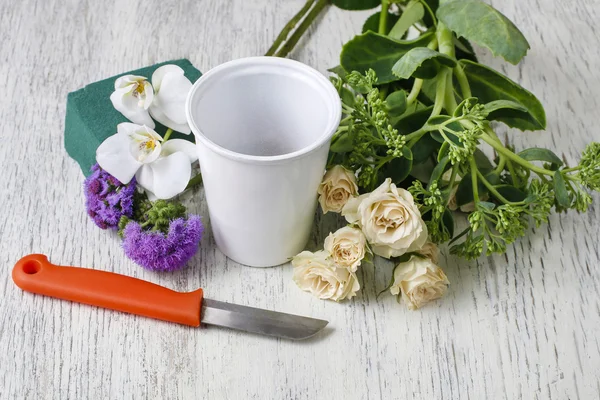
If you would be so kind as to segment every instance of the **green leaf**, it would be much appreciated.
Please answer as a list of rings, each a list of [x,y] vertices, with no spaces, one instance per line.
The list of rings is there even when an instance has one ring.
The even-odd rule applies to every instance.
[[[564,178],[561,171],[556,171],[553,176],[553,180],[555,192],[555,196],[557,203],[562,207],[567,209],[570,205],[570,200],[569,195]]]
[[[402,156],[407,159],[411,161],[413,161],[413,154],[410,148],[405,146],[403,147],[402,148]]]
[[[438,153],[437,158],[438,164],[445,156],[446,158],[449,148],[449,143],[444,140],[440,148]],[[432,135],[432,139],[434,139]]]
[[[378,32],[379,26],[380,14],[382,13],[378,12],[368,17],[363,25],[361,33],[364,33],[368,31]],[[398,15],[394,14],[388,12],[387,23],[387,28],[385,32],[388,36],[390,31],[394,25],[400,18]]]
[[[469,171],[463,178],[458,185],[456,196],[457,206],[462,206],[469,203],[473,202],[474,199],[473,194],[473,188],[471,176]],[[480,180],[478,180],[478,193],[481,199],[483,195],[488,193],[486,188]]]
[[[429,133],[426,133],[421,139],[416,142],[411,149],[413,156],[413,164],[419,164],[425,162],[439,147],[438,142],[433,139]]]
[[[485,178],[490,184],[495,185],[500,185],[501,183],[501,179],[498,173],[494,172],[490,172],[484,176]],[[481,168],[479,168],[482,173]]]
[[[408,30],[412,25],[421,20],[424,16],[425,10],[422,4],[417,0],[413,0],[407,5],[398,21],[394,24],[392,29],[390,30],[389,35],[392,39],[402,39],[405,35]]]
[[[480,201],[479,204],[480,207],[485,209],[489,211],[493,211],[494,210],[496,206],[494,203],[485,201]]]
[[[439,180],[445,171],[447,166],[449,162],[449,157],[446,156],[437,164],[433,171],[430,179],[430,183]]]
[[[354,147],[355,135],[351,134],[351,132],[347,131],[340,135],[335,138],[332,142],[330,147],[330,151],[334,153],[343,153],[351,151]]]
[[[395,158],[387,164],[383,171],[385,176],[391,178],[393,183],[399,184],[406,179],[409,175],[411,171],[412,167],[412,161],[405,158]]]
[[[484,174],[488,171],[490,171],[494,168],[489,159],[480,149],[476,148],[474,152],[474,157],[476,165],[480,171]]]
[[[453,214],[449,209],[445,209],[444,213],[442,216],[442,222],[444,226],[448,231],[449,232],[449,236],[451,239],[454,235],[454,228],[455,226]]]
[[[502,196],[507,200],[513,202],[520,202],[524,200],[527,196],[527,194],[519,189],[511,185],[504,184],[504,185],[495,186],[495,188],[499,193]]]
[[[432,111],[433,107],[428,107],[415,112],[408,113],[404,116],[400,118],[394,126],[394,128],[398,130],[399,134],[408,134],[417,130],[421,128],[426,123],[430,116]]]
[[[543,148],[530,148],[522,151],[518,154],[520,157],[528,161],[541,161],[550,163],[558,166],[562,166],[563,162],[555,153],[550,150]]]
[[[332,3],[339,8],[346,10],[366,10],[370,9],[375,8],[381,4],[381,0],[332,0]]]
[[[463,68],[469,82],[473,96],[478,98],[480,103],[484,104],[499,100],[508,100],[518,104],[525,108],[528,111],[521,111],[513,109],[499,109],[489,114],[488,119],[495,120],[503,122],[509,126],[523,130],[540,130],[545,128],[546,124],[546,118],[544,108],[538,99],[530,92],[500,73],[483,65],[464,59],[458,62]]]
[[[396,62],[392,68],[392,73],[402,79],[407,79],[412,76],[423,79],[430,79],[436,76],[438,70],[443,66],[454,68],[456,62],[453,58],[426,47],[419,47],[410,50]]]
[[[371,68],[375,71],[378,79],[378,84],[382,84],[392,82],[400,79],[392,74],[391,70],[393,65],[407,52],[413,48],[426,46],[432,37],[433,33],[427,33],[412,41],[397,41],[384,36],[370,31],[364,34],[356,36],[343,46],[340,57],[340,62],[343,68],[347,71],[357,71],[363,74]]]
[[[327,71],[331,72],[337,75],[342,79],[344,80],[347,74],[347,73],[341,65],[337,65],[337,66],[330,68]]]
[[[406,98],[406,92],[403,90],[399,90],[394,92],[393,92],[387,96],[386,101],[387,108],[389,117],[393,118],[401,116],[406,110],[407,105]]]
[[[457,38],[453,35],[453,42],[455,46],[455,55],[457,60],[464,59],[468,59],[472,61],[477,62],[478,61],[473,48],[469,41],[463,37]]]
[[[341,99],[343,104],[345,104],[351,107],[354,107],[355,103],[355,96],[352,91],[345,87],[342,87],[339,93]]]
[[[461,0],[446,2],[440,5],[437,11],[437,17],[453,32],[490,50],[494,56],[501,56],[507,61],[516,65],[526,54],[529,48],[529,44],[524,36],[510,20],[491,6],[479,0]]]
[[[499,110],[505,109],[516,110],[522,112],[527,112],[527,108],[520,104],[516,102],[509,100],[494,100],[484,105],[484,110],[489,114]]]

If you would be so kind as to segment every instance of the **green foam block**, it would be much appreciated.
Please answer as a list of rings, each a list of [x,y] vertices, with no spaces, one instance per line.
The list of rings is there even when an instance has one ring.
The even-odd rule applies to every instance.
[[[90,84],[79,90],[68,94],[65,124],[64,146],[69,156],[78,162],[85,176],[89,175],[91,166],[95,164],[95,153],[98,146],[108,137],[116,133],[117,124],[130,121],[114,108],[110,100],[110,96],[114,89],[115,80],[122,75],[132,74],[151,78],[152,74],[158,67],[168,64],[174,64],[182,68],[186,77],[193,83],[201,76],[201,72],[194,67],[188,59],[180,59],[157,64],[121,74]],[[171,138],[180,138],[194,141],[193,134],[187,135],[174,132]],[[155,131],[162,136],[168,129],[163,125],[155,121],[156,125]]]

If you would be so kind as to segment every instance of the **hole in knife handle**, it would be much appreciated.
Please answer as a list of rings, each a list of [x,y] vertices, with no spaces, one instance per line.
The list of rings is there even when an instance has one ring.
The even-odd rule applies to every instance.
[[[39,261],[35,260],[29,260],[22,265],[22,268],[23,272],[29,275],[32,275],[37,273],[41,270],[42,266],[42,265]]]

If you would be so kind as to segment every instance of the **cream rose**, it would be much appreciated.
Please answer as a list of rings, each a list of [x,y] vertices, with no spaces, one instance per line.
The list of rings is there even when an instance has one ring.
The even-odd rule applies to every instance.
[[[325,240],[324,245],[324,249],[330,254],[333,261],[337,267],[344,267],[348,268],[354,273],[367,253],[367,247],[366,238],[360,229],[350,227],[346,226],[338,230],[334,233],[330,233]]]
[[[439,262],[439,250],[438,246],[434,243],[430,241],[427,241],[423,246],[421,249],[417,250],[417,254],[418,253],[425,257],[430,259],[433,263],[437,265]]]
[[[406,190],[396,187],[388,177],[385,182],[372,192],[349,200],[342,211],[348,222],[357,224],[362,230],[374,253],[386,258],[400,256],[407,252],[418,250],[426,243],[428,235],[427,228],[423,220],[411,194]]]
[[[401,294],[402,298],[406,303],[408,309],[413,310],[417,309],[429,302],[441,297],[446,293],[449,282],[443,271],[429,259],[416,256],[412,256],[407,262],[401,263],[397,266],[394,272],[394,282],[390,289],[391,293],[395,295]]]
[[[293,278],[297,285],[303,290],[311,293],[315,296],[321,299],[327,299],[338,301],[355,296],[360,287],[359,283],[355,274],[347,268],[337,268],[327,251],[320,251],[313,253],[308,251],[304,251],[293,258],[292,263],[294,269],[293,274]]]
[[[339,213],[350,198],[354,196],[359,192],[354,173],[346,169],[340,165],[336,165],[327,171],[318,189],[319,201],[324,214],[330,211]]]

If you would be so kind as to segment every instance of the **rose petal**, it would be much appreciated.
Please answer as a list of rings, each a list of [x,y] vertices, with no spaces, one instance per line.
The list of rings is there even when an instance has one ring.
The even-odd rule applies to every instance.
[[[96,152],[96,160],[100,167],[119,180],[123,184],[129,183],[142,164],[133,158],[129,150],[130,139],[125,135],[120,134],[116,134],[109,137],[101,143]]]

